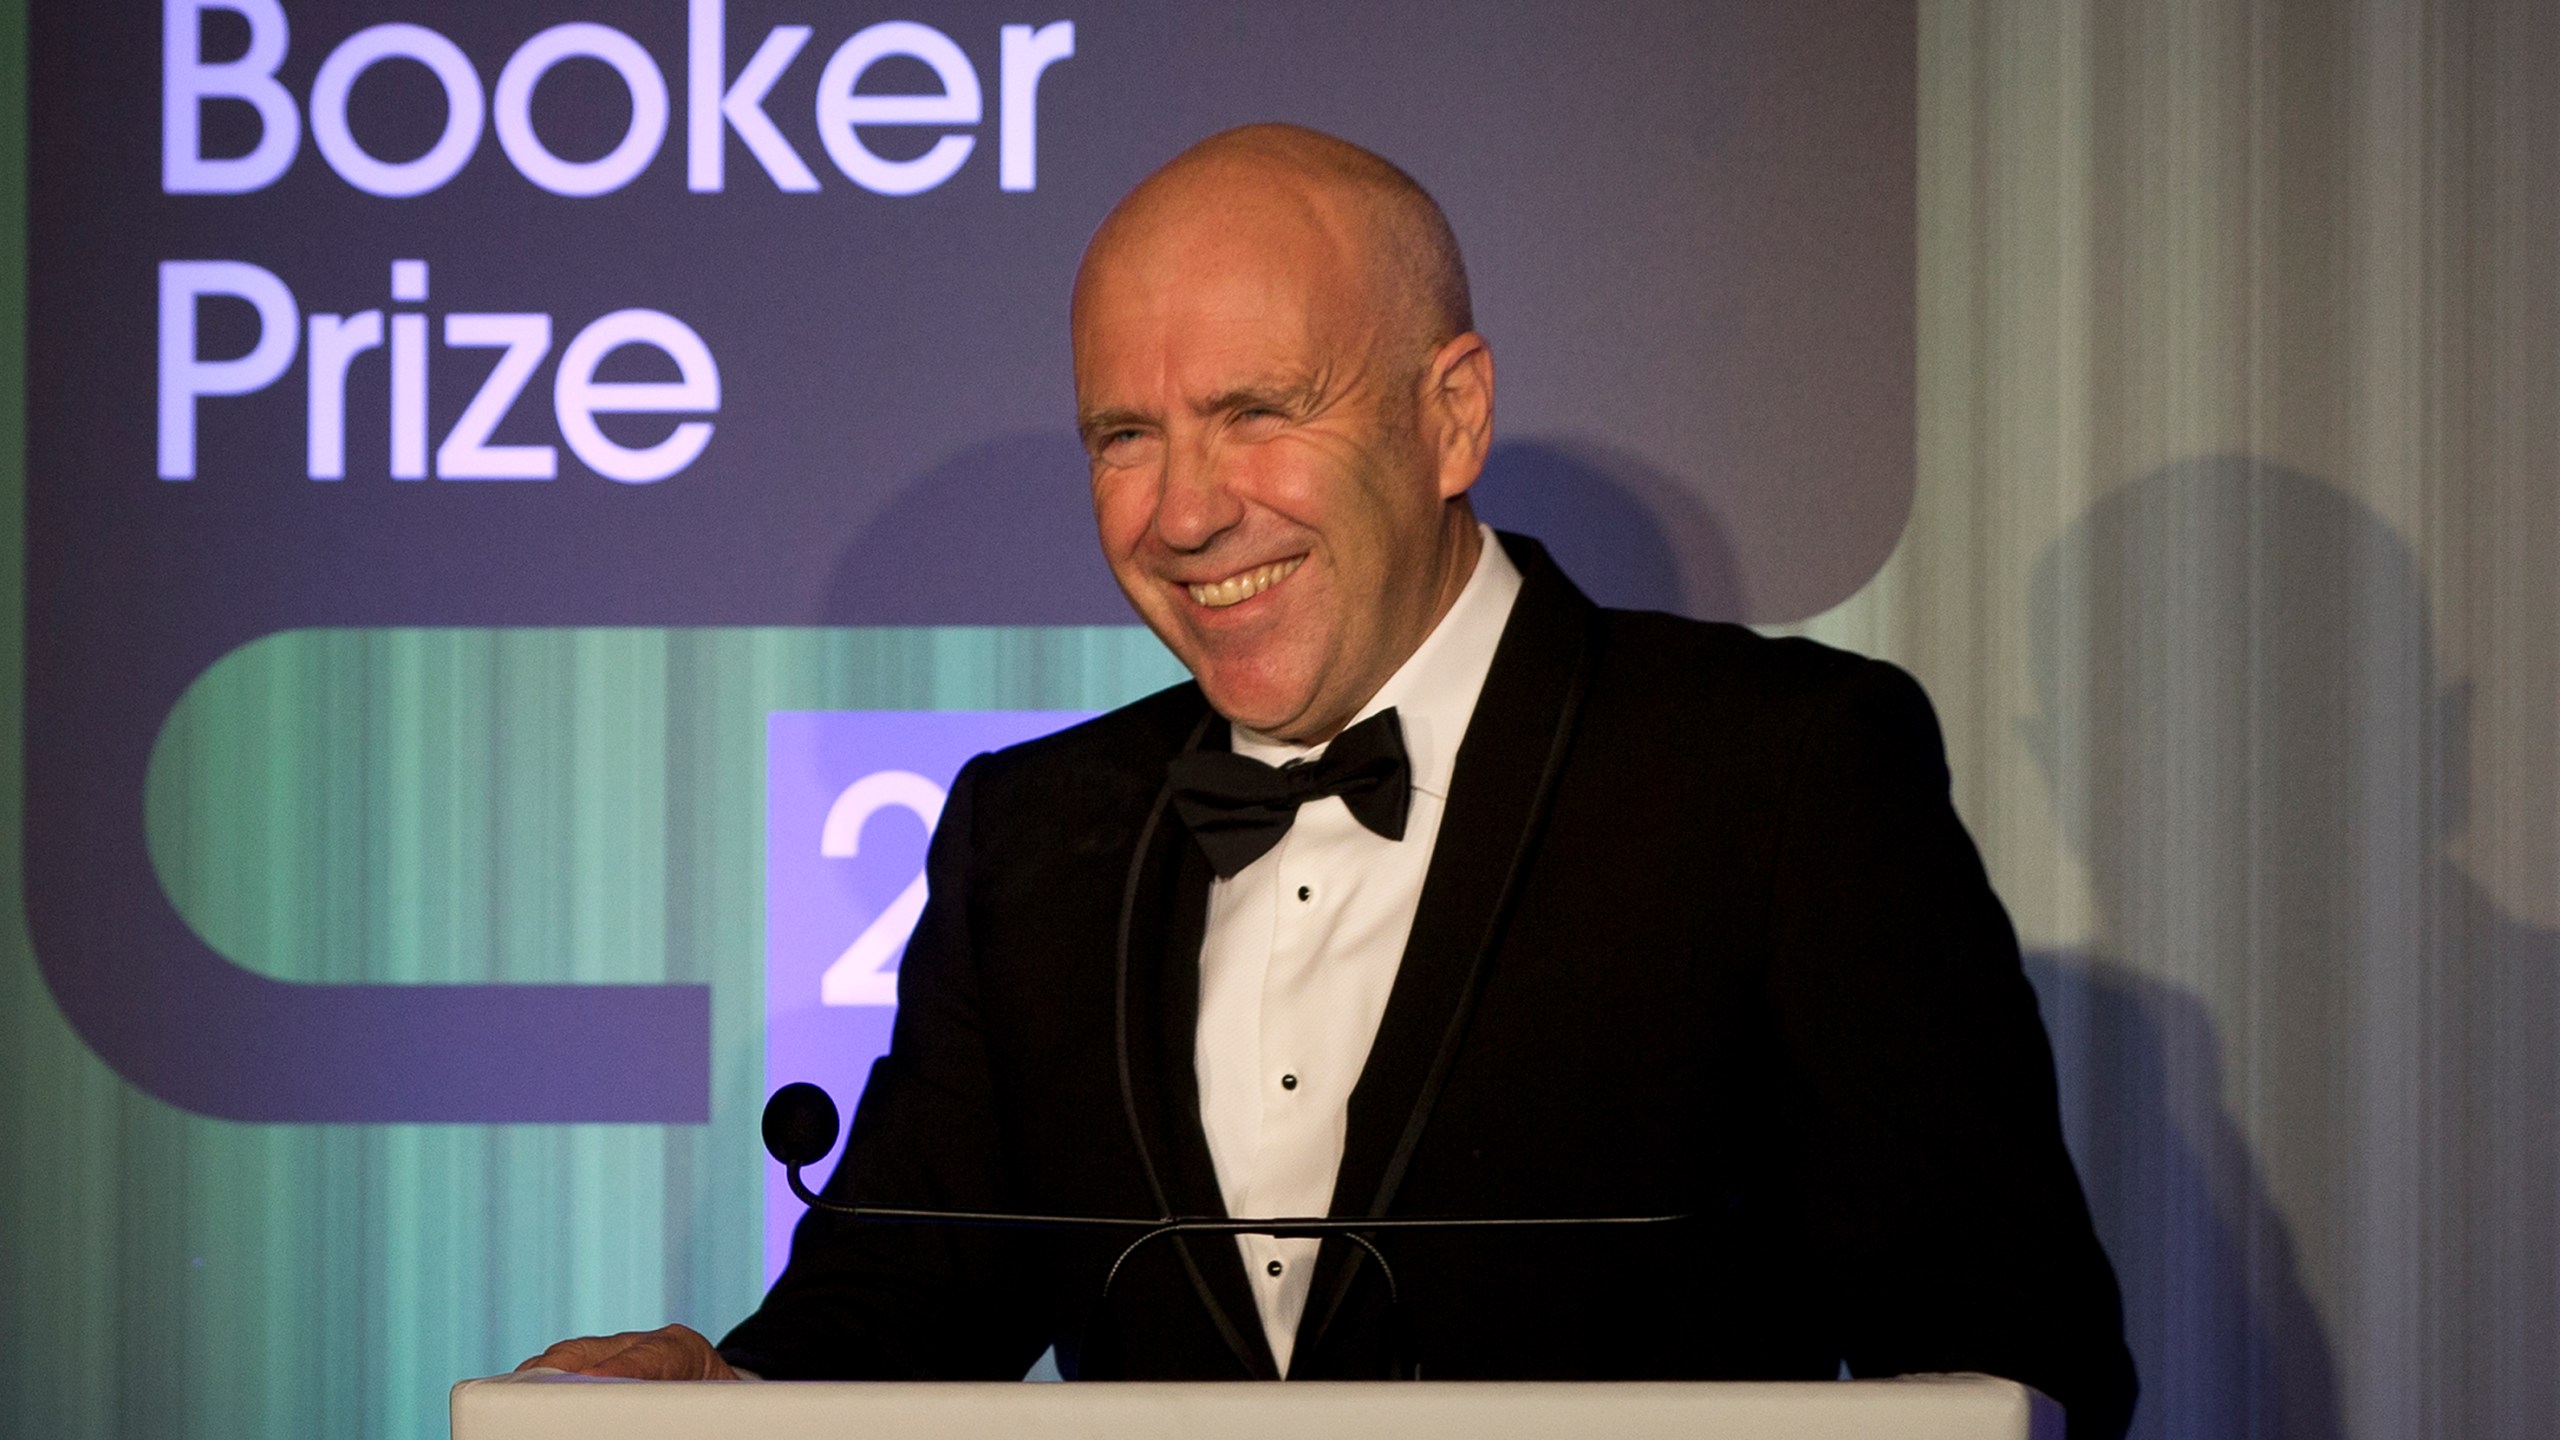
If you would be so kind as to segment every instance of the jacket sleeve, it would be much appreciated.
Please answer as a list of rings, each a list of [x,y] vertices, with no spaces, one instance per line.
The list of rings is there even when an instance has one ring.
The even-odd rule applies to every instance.
[[[773,1379],[856,1378],[1019,1379],[1050,1341],[1019,1231],[860,1222],[812,1211],[798,1222],[787,1266],[758,1310],[721,1341],[729,1362]],[[928,901],[903,957],[890,1051],[875,1064],[858,1105],[843,1156],[822,1192],[834,1200],[939,1208],[1006,1209],[999,1129],[969,919],[976,797],[987,760],[980,756],[957,776],[927,854]]]
[[[2010,923],[1950,802],[1942,738],[1919,685],[1891,665],[1858,661],[1810,713],[1790,780],[1775,873],[1767,988],[1787,1083],[1794,1188],[1804,1197],[1816,1247],[1829,1257],[1823,1311],[1838,1319],[1842,1351],[1853,1374],[1984,1371],[2032,1384],[2064,1405],[2074,1440],[2123,1435],[2136,1397],[2133,1367],[2122,1337],[2120,1296],[2062,1137],[2052,1057]]]

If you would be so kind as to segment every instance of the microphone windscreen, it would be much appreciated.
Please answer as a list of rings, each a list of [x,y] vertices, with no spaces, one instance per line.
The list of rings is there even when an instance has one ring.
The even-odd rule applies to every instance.
[[[774,1158],[787,1166],[807,1166],[824,1157],[835,1146],[839,1131],[839,1113],[830,1096],[818,1085],[796,1081],[780,1088],[771,1096],[763,1112],[762,1130],[765,1147]]]

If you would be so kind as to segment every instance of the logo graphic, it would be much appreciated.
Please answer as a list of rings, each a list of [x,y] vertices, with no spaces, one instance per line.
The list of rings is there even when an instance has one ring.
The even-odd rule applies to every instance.
[[[1384,147],[1443,200],[1503,315],[1504,434],[1477,494],[1487,519],[1538,536],[1596,600],[1772,623],[1818,614],[1864,585],[1894,546],[1913,493],[1916,28],[1908,4],[1524,6],[1454,43],[1424,43],[1443,7],[1396,0],[1330,8],[1325,25],[1240,25],[1252,7],[1179,0],[838,10],[793,0],[481,7],[400,0],[182,0],[122,7],[39,0],[27,7],[27,354],[42,357],[43,400],[26,412],[23,895],[42,979],[81,1043],[139,1091],[193,1113],[255,1123],[694,1124],[712,1119],[712,991],[700,981],[569,983],[568,957],[457,983],[285,979],[254,942],[219,950],[174,909],[144,845],[145,788],[165,721],[227,655],[295,631],[1127,626],[1128,610],[1093,555],[1085,459],[1071,432],[1065,291],[1096,220],[1151,166],[1243,115],[1304,115]],[[843,866],[863,866],[922,791],[892,787]],[[406,880],[388,870],[320,903],[352,923]],[[746,709],[909,703],[908,696],[799,692]],[[394,706],[352,695],[333,725],[389,735]],[[1548,103],[1572,77],[1605,77],[1610,104]],[[866,954],[840,984],[877,988],[895,968]],[[538,845],[492,867],[557,866]]]
[[[887,1051],[896,997],[897,963],[926,902],[925,850],[953,779],[968,758],[1089,719],[1087,711],[859,712],[774,712],[767,721],[766,1089],[808,1080],[826,1088],[849,1118],[874,1062]],[[766,1283],[779,1274],[801,1209],[778,1167],[767,1166]]]

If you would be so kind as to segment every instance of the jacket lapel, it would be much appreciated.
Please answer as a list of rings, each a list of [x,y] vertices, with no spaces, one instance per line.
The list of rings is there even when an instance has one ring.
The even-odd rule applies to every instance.
[[[1370,1056],[1350,1099],[1346,1145],[1330,1208],[1333,1215],[1387,1215],[1450,1062],[1454,1060],[1520,871],[1532,854],[1578,708],[1594,608],[1532,540],[1506,535],[1503,540],[1524,581],[1465,734],[1414,923]],[[1296,1353],[1311,1355],[1353,1286],[1363,1253],[1349,1242],[1328,1239],[1320,1254]]]
[[[1147,842],[1127,905],[1126,1085],[1136,1140],[1161,1212],[1170,1216],[1224,1216],[1224,1204],[1200,1117],[1194,1053],[1199,1001],[1199,963],[1211,876],[1208,860],[1183,826],[1165,809]],[[1176,1236],[1153,1242],[1175,1250],[1213,1324],[1246,1372],[1255,1379],[1279,1376],[1234,1244],[1225,1237]],[[1226,727],[1210,722],[1197,738],[1202,748],[1226,748]]]

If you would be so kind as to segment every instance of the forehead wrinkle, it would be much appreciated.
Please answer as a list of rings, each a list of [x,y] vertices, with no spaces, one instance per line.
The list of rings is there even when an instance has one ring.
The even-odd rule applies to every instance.
[[[1311,410],[1324,398],[1334,366],[1320,363],[1314,367],[1262,377],[1251,377],[1193,401],[1193,412],[1206,416],[1264,403],[1299,411]]]

